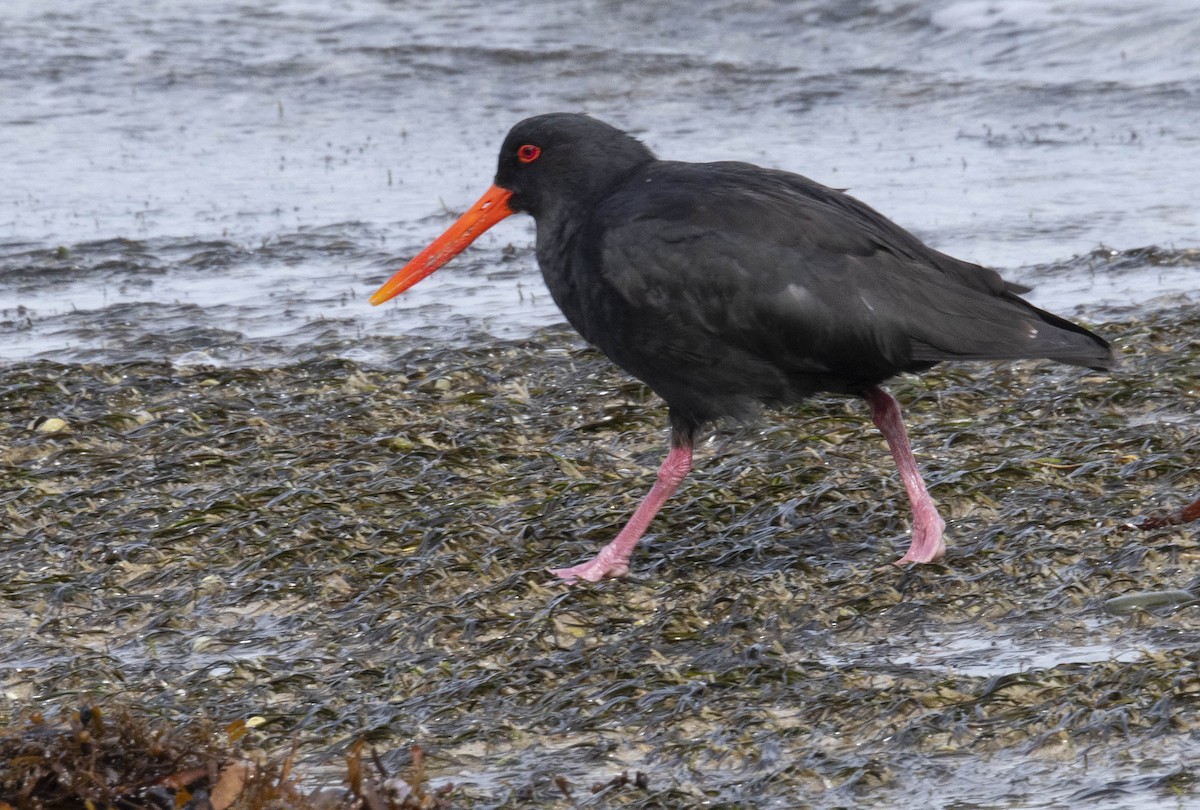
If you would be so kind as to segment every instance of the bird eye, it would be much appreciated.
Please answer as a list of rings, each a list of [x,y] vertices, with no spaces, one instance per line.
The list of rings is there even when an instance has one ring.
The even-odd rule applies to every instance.
[[[532,144],[526,144],[518,148],[517,153],[518,160],[523,163],[529,163],[537,159],[541,152],[540,147]]]

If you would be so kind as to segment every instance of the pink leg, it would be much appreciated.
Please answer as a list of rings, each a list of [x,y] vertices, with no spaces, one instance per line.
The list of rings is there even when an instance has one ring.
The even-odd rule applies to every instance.
[[[895,565],[936,562],[944,555],[945,545],[942,537],[945,525],[924,485],[911,450],[898,403],[892,396],[880,388],[872,387],[864,394],[871,407],[874,424],[883,433],[894,458],[913,511],[912,541],[907,552]]]
[[[614,540],[605,546],[590,561],[568,568],[558,569],[549,571],[569,583],[578,578],[594,582],[607,577],[620,577],[628,573],[628,562],[635,546],[662,505],[674,492],[690,470],[692,462],[692,446],[690,440],[680,444],[673,444],[658,472],[656,481],[649,493]]]

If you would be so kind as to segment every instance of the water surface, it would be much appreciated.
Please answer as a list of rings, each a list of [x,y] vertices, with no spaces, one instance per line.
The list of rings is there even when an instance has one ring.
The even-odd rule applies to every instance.
[[[522,217],[503,223],[454,264],[396,302],[374,310],[364,300],[380,281],[444,228],[490,182],[499,143],[510,125],[526,115],[555,110],[585,111],[635,132],[663,157],[690,160],[739,159],[790,169],[855,194],[940,248],[1038,286],[1032,300],[1070,315],[1081,305],[1089,314],[1194,292],[1200,234],[1195,163],[1200,137],[1200,19],[1186,0],[1136,4],[955,1],[719,4],[602,2],[346,2],[198,3],[172,0],[128,6],[50,0],[11,4],[0,16],[0,156],[7,178],[0,190],[0,358],[119,359],[167,357],[256,365],[334,354],[367,360],[388,358],[387,337],[459,341],[518,336],[561,319],[544,292],[531,252],[532,222]],[[1153,247],[1165,252],[1166,262],[1125,261],[1110,274],[1106,258]]]

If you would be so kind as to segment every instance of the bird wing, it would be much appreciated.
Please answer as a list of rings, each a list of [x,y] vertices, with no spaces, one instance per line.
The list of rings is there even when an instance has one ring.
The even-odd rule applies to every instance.
[[[767,361],[790,372],[880,378],[942,360],[1048,356],[1034,346],[1040,334],[1038,312],[1017,298],[997,273],[937,253],[857,200],[798,176],[739,164],[659,164],[667,170],[637,178],[596,210],[595,270],[627,304],[639,323],[659,324],[683,355],[712,353],[714,344]]]

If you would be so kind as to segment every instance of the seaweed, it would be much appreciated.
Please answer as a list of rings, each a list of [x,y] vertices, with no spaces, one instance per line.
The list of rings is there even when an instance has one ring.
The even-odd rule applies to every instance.
[[[0,487],[4,548],[0,560],[0,655],[6,740],[28,738],[32,713],[70,717],[86,704],[176,729],[210,717],[219,743],[224,725],[254,718],[253,743],[304,797],[326,776],[344,784],[355,770],[381,785],[413,763],[419,745],[427,797],[465,807],[682,806],[899,807],[930,798],[1016,808],[1031,794],[1060,804],[1105,788],[1183,802],[1194,795],[1200,643],[1194,604],[1137,595],[1198,590],[1196,530],[1187,523],[1129,533],[1131,521],[1191,499],[1200,488],[1197,399],[1200,315],[1179,307],[1104,326],[1123,360],[1112,376],[1040,363],[953,365],[894,381],[925,476],[949,523],[945,564],[898,570],[887,563],[907,544],[906,505],[888,455],[861,402],[830,397],[717,431],[698,451],[694,474],[658,517],[625,580],[563,587],[543,570],[587,556],[611,537],[649,484],[666,445],[662,403],[564,331],[466,349],[412,344],[389,369],[330,359],[268,369],[31,362],[0,367]],[[12,785],[20,762],[0,761],[0,784]],[[369,801],[346,788],[335,799]]]

